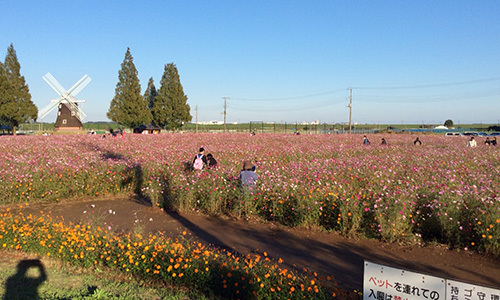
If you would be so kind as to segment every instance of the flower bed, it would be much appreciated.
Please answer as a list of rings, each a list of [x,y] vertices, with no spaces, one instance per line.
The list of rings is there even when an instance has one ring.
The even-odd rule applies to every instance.
[[[224,250],[212,249],[198,242],[192,242],[182,238],[175,240],[164,238],[160,234],[144,236],[137,234],[117,235],[99,227],[64,224],[46,217],[34,217],[33,215],[13,214],[8,209],[0,210],[0,249],[24,251],[62,260],[74,265],[89,268],[96,266],[106,266],[147,279],[159,281],[179,287],[194,288],[209,295],[215,295],[230,299],[327,299],[333,296],[326,296],[316,276],[299,275],[280,266],[279,262],[273,262],[265,256],[255,255],[240,257]]]
[[[413,145],[414,136],[408,135],[385,135],[388,145],[378,145],[371,136],[372,145],[362,145],[362,137],[358,135],[285,135],[265,134],[253,136],[241,134],[164,134],[159,135],[126,135],[124,139],[114,138],[103,139],[90,135],[68,135],[4,137],[0,140],[0,151],[4,154],[0,164],[0,200],[3,204],[48,201],[57,201],[64,198],[87,197],[134,192],[148,199],[157,206],[182,210],[197,210],[212,214],[230,214],[276,221],[289,226],[317,226],[347,235],[362,235],[392,242],[396,241],[417,244],[429,241],[444,242],[453,247],[477,250],[500,256],[500,203],[499,148],[480,144],[475,148],[466,148],[466,139],[440,136],[421,136],[422,146]],[[257,166],[258,182],[257,189],[253,195],[243,195],[239,189],[238,174],[244,159],[250,159]],[[219,161],[218,169],[193,172],[186,168],[201,145]]]

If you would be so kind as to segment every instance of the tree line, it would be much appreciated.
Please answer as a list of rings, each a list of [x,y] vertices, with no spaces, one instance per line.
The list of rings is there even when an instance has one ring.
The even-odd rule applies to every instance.
[[[191,121],[190,108],[187,102],[187,97],[184,93],[176,65],[170,62],[164,66],[164,72],[160,82],[160,87],[157,91],[152,76],[149,80],[145,93],[141,96],[141,88],[138,76],[138,72],[133,62],[133,58],[128,47],[124,59],[118,74],[118,82],[115,89],[115,95],[111,101],[107,117],[113,121],[129,128],[134,128],[140,125],[147,125],[152,124],[167,130],[177,130],[186,123]],[[13,133],[16,134],[16,129],[20,124],[37,121],[38,107],[32,102],[30,93],[24,77],[20,72],[21,67],[12,43],[8,48],[4,63],[0,62],[0,125],[6,125],[13,128]]]
[[[107,117],[113,121],[130,128],[134,128],[140,125],[145,125],[152,124],[165,129],[174,131],[182,127],[185,122],[191,122],[190,107],[187,103],[187,97],[184,92],[180,79],[177,68],[174,63],[169,63],[164,66],[164,71],[160,83],[160,87],[157,91],[152,77],[150,78],[144,95],[141,95],[141,88],[138,77],[138,72],[133,62],[133,58],[128,47],[127,49],[124,60],[118,73],[119,80],[115,89],[115,95],[111,102]]]

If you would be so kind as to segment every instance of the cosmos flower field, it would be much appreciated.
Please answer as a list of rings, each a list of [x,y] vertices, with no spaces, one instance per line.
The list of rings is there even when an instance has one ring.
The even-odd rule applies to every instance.
[[[211,214],[229,214],[241,217],[273,221],[289,226],[307,226],[337,232],[349,236],[363,236],[390,242],[421,244],[428,242],[444,243],[456,248],[500,255],[500,147],[483,145],[480,137],[476,148],[466,148],[466,138],[437,135],[420,135],[423,145],[412,145],[416,135],[404,134],[370,135],[371,145],[362,145],[362,135],[290,135],[264,134],[253,136],[245,134],[207,134],[126,135],[122,138],[102,138],[96,135],[8,136],[0,137],[0,204],[50,202],[71,198],[89,198],[117,194],[139,194],[159,207],[184,211],[198,211]],[[252,194],[243,194],[239,187],[238,175],[244,159],[250,159],[256,166],[259,178],[256,191]],[[200,146],[217,159],[219,167],[213,170],[191,171],[187,168]],[[382,136],[387,140],[388,145],[379,145]]]

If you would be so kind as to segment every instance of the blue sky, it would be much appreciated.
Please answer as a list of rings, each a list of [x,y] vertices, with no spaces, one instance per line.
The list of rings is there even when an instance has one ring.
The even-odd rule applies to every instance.
[[[0,59],[4,59],[8,46],[13,43],[34,102],[40,110],[58,96],[41,77],[49,71],[67,90],[87,73],[93,80],[76,98],[88,100],[82,107],[88,117],[83,121],[104,121],[118,81],[118,74],[126,49],[130,47],[143,91],[152,76],[158,89],[165,64],[173,62],[177,66],[194,122],[198,106],[198,121],[222,120],[223,97],[227,96],[227,122],[265,121],[288,122],[348,122],[349,87],[353,87],[352,121],[360,123],[442,124],[448,118],[456,123],[500,123],[500,1],[218,1],[45,1],[3,0],[0,12]],[[54,112],[43,121],[56,121]]]

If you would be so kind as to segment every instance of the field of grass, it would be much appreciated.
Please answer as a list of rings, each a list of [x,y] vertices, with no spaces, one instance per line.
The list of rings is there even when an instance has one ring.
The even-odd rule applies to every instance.
[[[20,252],[0,250],[0,296],[4,299],[14,300],[43,299],[73,299],[77,300],[110,299],[150,300],[157,299],[185,300],[189,299],[198,300],[210,299],[204,295],[186,289],[182,290],[176,290],[159,282],[149,282],[114,271],[108,268],[97,268],[87,269],[73,266],[69,264],[62,263],[58,260]],[[22,275],[19,271],[19,266],[25,264],[31,265]],[[41,280],[41,267],[46,275],[46,280]]]

